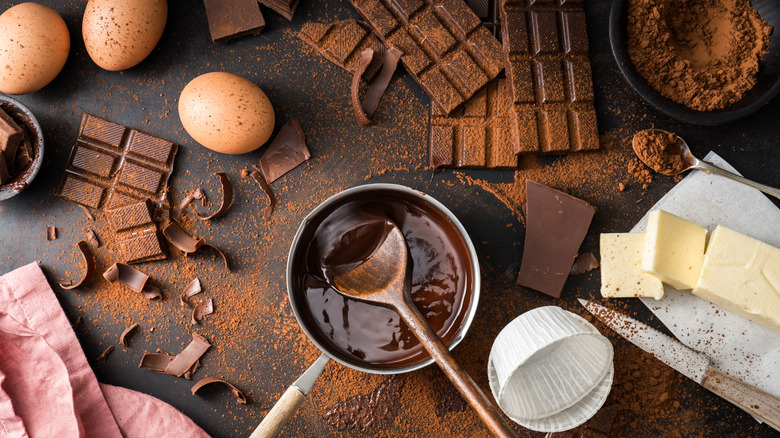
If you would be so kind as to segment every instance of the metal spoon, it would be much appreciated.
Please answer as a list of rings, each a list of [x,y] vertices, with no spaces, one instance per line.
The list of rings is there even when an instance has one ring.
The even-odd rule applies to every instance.
[[[454,359],[445,345],[429,325],[427,321],[414,304],[410,295],[411,283],[411,264],[404,236],[396,225],[392,224],[384,241],[373,254],[360,265],[348,272],[335,276],[333,281],[338,292],[351,298],[388,307],[395,310],[466,400],[474,409],[489,429],[498,437],[505,438],[516,437],[515,433],[502,417],[500,413],[465,370]]]
[[[649,132],[664,133],[668,134],[667,131],[656,129],[648,129],[638,133],[633,137],[632,144],[634,151],[643,163],[657,172],[670,176],[676,175],[692,169],[696,169],[719,175],[750,186],[776,198],[780,199],[780,189],[775,188],[755,182],[743,177],[725,170],[705,161],[700,160],[693,156],[685,140],[680,137],[675,135],[679,141],[682,156],[685,167],[675,172],[665,172],[648,162],[638,150],[637,136],[643,133]]]

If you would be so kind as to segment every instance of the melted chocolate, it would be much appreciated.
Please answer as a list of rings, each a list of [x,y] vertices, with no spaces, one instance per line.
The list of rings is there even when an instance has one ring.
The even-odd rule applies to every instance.
[[[401,193],[380,191],[376,193],[359,193],[347,198],[313,218],[301,238],[304,243],[294,258],[293,298],[300,312],[302,321],[317,340],[328,347],[329,352],[355,364],[378,368],[388,368],[412,365],[425,360],[428,356],[413,334],[393,310],[341,296],[331,285],[332,277],[353,269],[373,254],[383,241],[392,223],[396,223],[405,236],[412,260],[412,299],[433,329],[448,345],[459,332],[473,302],[473,281],[468,250],[461,236],[447,217],[423,201]]]

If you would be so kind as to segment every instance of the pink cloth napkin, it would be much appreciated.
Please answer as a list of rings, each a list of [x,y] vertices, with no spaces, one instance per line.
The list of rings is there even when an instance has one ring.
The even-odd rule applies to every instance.
[[[206,433],[183,414],[168,404],[151,396],[124,388],[99,383],[91,369],[71,327],[44,275],[37,264],[33,263],[0,277],[0,437],[122,437],[133,438],[161,436],[161,431],[170,436],[193,437],[209,437]]]

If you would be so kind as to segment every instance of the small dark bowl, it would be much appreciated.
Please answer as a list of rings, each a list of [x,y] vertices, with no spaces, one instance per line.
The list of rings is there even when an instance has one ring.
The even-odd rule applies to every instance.
[[[609,26],[610,41],[614,57],[623,75],[636,92],[647,102],[661,112],[680,121],[701,125],[717,125],[732,122],[755,112],[780,93],[780,0],[751,0],[753,6],[774,30],[770,38],[768,50],[761,63],[756,85],[744,95],[742,99],[724,109],[709,111],[698,111],[668,99],[652,88],[635,68],[631,61],[628,51],[628,42],[627,21],[629,0],[614,0],[612,5]]]
[[[22,172],[17,172],[8,183],[0,185],[0,201],[8,199],[18,194],[28,187],[38,173],[43,162],[44,148],[44,139],[42,130],[37,120],[29,108],[28,108],[16,100],[0,93],[0,107],[21,127],[26,130],[30,136],[34,155],[33,160]]]

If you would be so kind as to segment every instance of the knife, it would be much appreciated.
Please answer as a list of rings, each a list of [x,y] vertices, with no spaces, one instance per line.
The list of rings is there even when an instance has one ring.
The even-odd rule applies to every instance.
[[[641,349],[652,354],[659,360],[743,410],[767,423],[774,429],[780,431],[780,400],[752,386],[713,368],[709,357],[686,346],[679,341],[645,324],[623,314],[587,300],[579,299],[579,301],[588,311],[613,330]]]

